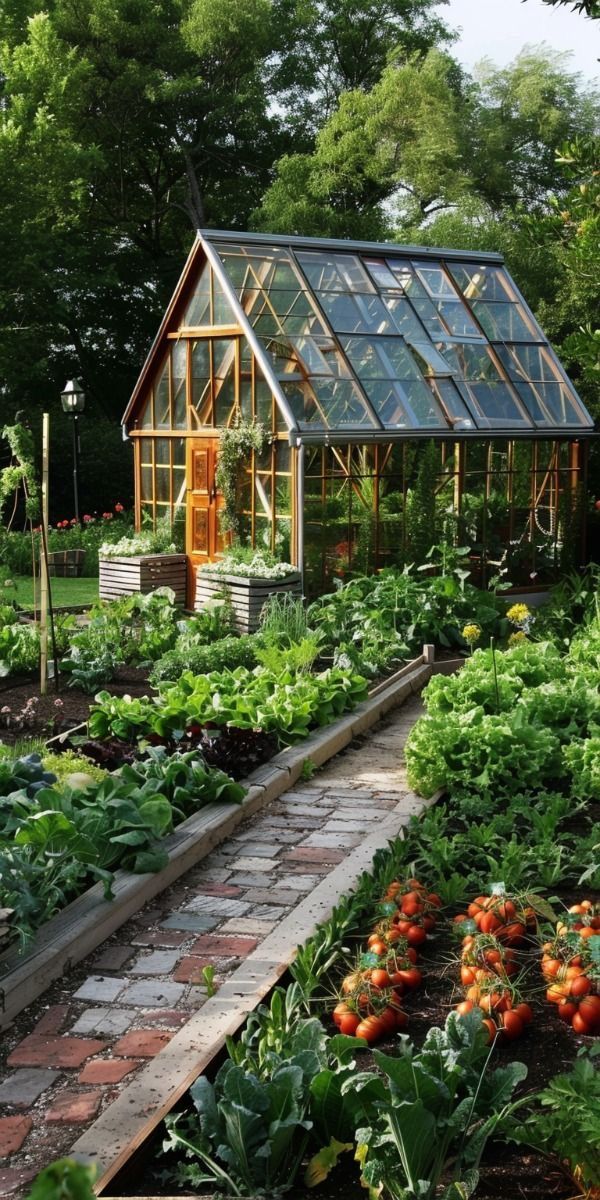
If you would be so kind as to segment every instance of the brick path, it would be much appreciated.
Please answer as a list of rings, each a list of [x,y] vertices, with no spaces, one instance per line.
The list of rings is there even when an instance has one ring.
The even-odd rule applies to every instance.
[[[0,1195],[26,1195],[28,1181],[46,1164],[67,1153],[79,1136],[131,1080],[135,1072],[161,1049],[207,998],[202,968],[213,965],[217,986],[306,895],[375,827],[379,819],[406,797],[407,812],[416,811],[419,801],[408,790],[400,753],[409,729],[422,711],[420,699],[415,696],[313,776],[269,805],[131,920],[26,1011],[5,1035],[0,1054]]]

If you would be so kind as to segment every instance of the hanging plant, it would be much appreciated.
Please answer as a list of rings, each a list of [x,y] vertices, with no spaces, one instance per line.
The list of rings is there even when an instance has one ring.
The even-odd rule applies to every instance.
[[[261,424],[240,419],[237,424],[222,430],[220,434],[219,456],[215,478],[215,483],[223,498],[223,506],[219,515],[220,526],[223,533],[231,533],[234,544],[238,540],[240,523],[237,500],[240,470],[246,463],[253,452],[260,454],[264,449],[267,442],[267,432]]]
[[[2,435],[8,442],[13,460],[10,465],[0,472],[0,513],[8,499],[15,496],[22,486],[25,499],[25,513],[30,522],[38,518],[40,507],[40,493],[35,468],[33,439],[30,430],[20,423],[3,427]],[[16,504],[8,525],[9,529],[16,509]]]

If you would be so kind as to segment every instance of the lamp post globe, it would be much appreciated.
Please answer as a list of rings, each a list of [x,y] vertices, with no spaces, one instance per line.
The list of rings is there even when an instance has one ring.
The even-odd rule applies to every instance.
[[[83,413],[85,406],[85,393],[80,383],[76,378],[67,382],[61,394],[61,400],[63,411],[71,417],[72,423],[73,445],[73,479],[74,501],[74,513],[77,523],[81,525],[79,510],[79,494],[78,490],[79,458],[80,448],[78,422],[78,414]]]
[[[64,412],[69,415],[76,415],[83,412],[85,407],[85,393],[80,382],[76,379],[68,380],[61,394],[61,401]]]

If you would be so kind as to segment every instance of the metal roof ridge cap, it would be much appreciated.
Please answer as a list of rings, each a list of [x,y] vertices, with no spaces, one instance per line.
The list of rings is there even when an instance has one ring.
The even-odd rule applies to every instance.
[[[438,260],[449,259],[486,262],[497,264],[504,264],[504,257],[499,252],[464,250],[447,247],[433,247],[414,244],[406,244],[387,242],[374,242],[352,239],[317,238],[299,235],[288,235],[229,230],[198,228],[197,233],[204,242],[213,242],[230,241],[260,245],[290,246],[294,248],[321,249],[331,249],[344,251],[375,252],[382,254],[388,254],[393,251],[406,256],[415,256],[433,258]]]

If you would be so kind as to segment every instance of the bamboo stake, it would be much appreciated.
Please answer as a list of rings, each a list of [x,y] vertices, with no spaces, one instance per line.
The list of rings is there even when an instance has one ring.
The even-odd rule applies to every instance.
[[[41,584],[40,595],[40,694],[45,695],[47,691],[48,665],[48,573],[47,554],[44,546],[40,561]],[[42,531],[46,531],[48,520],[48,469],[49,447],[49,414],[44,412],[43,417],[42,446]],[[43,532],[43,543],[45,543],[45,537]]]

